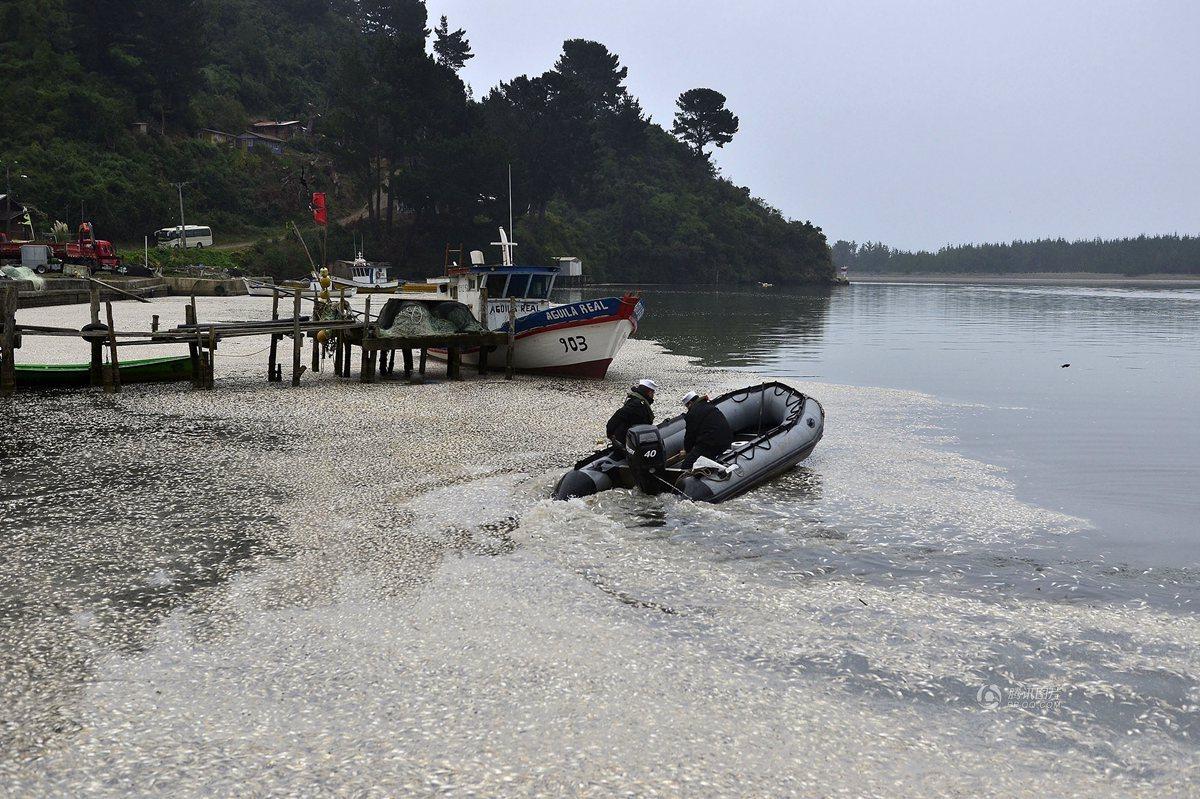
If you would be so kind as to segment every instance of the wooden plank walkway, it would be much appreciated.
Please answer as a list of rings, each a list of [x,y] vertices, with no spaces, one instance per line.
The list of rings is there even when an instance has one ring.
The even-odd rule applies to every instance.
[[[479,374],[488,373],[490,352],[507,345],[506,377],[513,377],[513,324],[507,332],[450,333],[404,337],[381,336],[370,320],[370,297],[361,318],[323,321],[301,316],[301,291],[293,293],[293,316],[280,318],[278,293],[273,299],[271,320],[231,322],[199,322],[195,296],[185,308],[184,323],[170,330],[160,330],[156,314],[149,331],[116,329],[110,300],[104,303],[107,324],[101,323],[101,287],[93,285],[90,293],[91,323],[81,329],[16,324],[17,287],[0,285],[0,394],[8,396],[15,390],[15,351],[20,348],[22,335],[82,339],[91,345],[91,384],[110,392],[120,391],[120,347],[174,344],[187,346],[192,365],[193,385],[198,388],[213,389],[215,356],[221,340],[257,336],[270,336],[267,378],[269,382],[282,382],[282,367],[278,361],[278,345],[286,336],[293,338],[291,384],[297,386],[308,367],[300,363],[304,338],[312,339],[311,371],[319,372],[327,348],[322,344],[333,339],[335,375],[350,377],[354,347],[360,350],[360,382],[372,383],[394,373],[396,351],[403,352],[404,378],[411,378],[414,371],[414,350],[420,353],[419,373],[423,376],[429,349],[439,349],[447,352],[447,377],[461,380],[461,359],[463,351],[477,351]],[[510,323],[516,312],[510,308]]]

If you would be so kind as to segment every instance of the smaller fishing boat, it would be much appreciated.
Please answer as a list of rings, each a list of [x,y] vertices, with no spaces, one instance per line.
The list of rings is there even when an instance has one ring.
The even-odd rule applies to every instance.
[[[15,381],[18,388],[54,388],[85,387],[90,384],[90,363],[60,364],[19,364],[15,364]],[[192,361],[189,355],[123,361],[118,365],[121,384],[180,381],[193,379]]]
[[[686,427],[683,414],[653,425],[638,425],[630,428],[623,451],[611,446],[582,460],[559,480],[552,495],[557,501],[587,496],[616,487],[637,488],[651,494],[670,492],[692,500],[716,503],[729,500],[779,475],[807,458],[823,436],[824,412],[819,402],[794,388],[775,381],[725,393],[711,401],[727,419],[734,434],[733,445],[716,459],[701,458],[690,470],[670,466],[682,460]]]
[[[356,291],[363,294],[386,293],[394,293],[398,291],[403,283],[399,280],[388,280],[386,267],[373,264],[367,261],[360,251],[350,267],[351,278],[349,279],[335,275],[331,277],[333,285],[331,290],[336,292],[342,289],[348,289],[348,295]]]

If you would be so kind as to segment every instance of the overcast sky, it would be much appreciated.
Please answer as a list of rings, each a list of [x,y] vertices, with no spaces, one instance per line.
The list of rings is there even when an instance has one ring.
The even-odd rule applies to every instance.
[[[1070,238],[1173,232],[1200,233],[1200,0],[1125,2],[1084,0],[902,2],[723,0],[523,0],[429,0],[431,23],[446,13],[453,27],[465,27],[476,54],[462,74],[479,97],[498,81],[549,69],[566,38],[588,38],[604,42],[630,70],[627,85],[656,121],[669,127],[678,93],[702,85],[723,92],[741,121],[741,132],[715,157],[724,174],[795,218],[810,219],[834,239],[877,240],[907,248],[1061,235]]]

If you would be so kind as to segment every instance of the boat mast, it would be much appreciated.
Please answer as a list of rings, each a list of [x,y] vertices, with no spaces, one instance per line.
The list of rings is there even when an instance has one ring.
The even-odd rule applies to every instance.
[[[500,241],[491,243],[501,248],[502,254],[502,266],[513,266],[514,262],[512,254],[512,248],[517,246],[516,241],[510,240],[505,230],[502,226],[499,230],[500,236]],[[511,233],[513,229],[512,195],[511,182],[511,163],[508,166],[508,185],[509,195],[508,199],[509,221],[509,232]]]

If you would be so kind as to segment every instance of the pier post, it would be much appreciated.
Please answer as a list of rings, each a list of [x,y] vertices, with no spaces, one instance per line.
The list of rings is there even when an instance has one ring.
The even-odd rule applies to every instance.
[[[91,350],[91,356],[89,382],[92,387],[97,387],[103,385],[103,345],[101,336],[93,334],[88,337]],[[100,297],[99,288],[95,283],[89,285],[90,311],[90,322],[94,327],[100,325]]]
[[[317,338],[317,331],[313,331],[311,336],[312,340],[311,369],[314,373],[318,373],[320,370],[320,345]]]
[[[508,321],[508,336],[506,352],[506,373],[505,378],[509,380],[513,379],[514,373],[514,361],[516,318],[515,298],[509,298]]]
[[[160,318],[158,314],[153,314],[151,322],[151,332],[158,332],[160,324]]]
[[[422,348],[420,351],[419,364],[419,373],[422,378],[425,377],[428,352],[426,348]]]
[[[120,381],[119,362],[117,344],[115,336],[115,327],[111,301],[105,302],[108,331],[108,340],[110,351],[108,370],[105,381],[105,390],[109,392],[120,392],[121,386]]]
[[[413,370],[413,355],[412,350],[406,347],[403,351],[404,376],[406,380],[411,378]]]
[[[2,351],[0,355],[0,395],[11,396],[15,390],[16,309],[18,298],[17,288],[13,285],[0,287],[0,321],[3,325]]]
[[[272,333],[269,352],[268,371],[268,382],[281,382],[281,377],[280,370],[277,365],[278,357],[278,345],[283,335],[276,333]],[[273,291],[272,296],[272,321],[277,321],[279,318],[279,291]]]
[[[367,349],[367,341],[370,336],[370,322],[372,298],[369,294],[366,298],[363,320],[360,372],[361,382],[375,382],[376,366],[378,355],[377,351]]]
[[[339,334],[336,339],[334,353],[334,362],[333,366],[335,375],[341,378],[342,374],[343,350],[343,336]]]
[[[360,382],[365,383],[369,383],[376,382],[375,376],[376,370],[376,360],[378,356],[377,352],[368,350],[364,343],[362,350],[360,368]]]
[[[461,380],[461,352],[458,346],[450,345],[447,348],[447,377],[452,380]]]
[[[211,390],[215,388],[215,353],[217,346],[217,339],[215,327],[210,327],[208,342],[208,354],[205,375],[205,383],[204,388]]]
[[[299,386],[303,368],[301,364],[302,337],[300,329],[301,289],[295,288],[293,298],[293,349],[292,386]]]
[[[192,377],[192,384],[194,388],[200,388],[202,384],[201,379],[198,333],[195,341],[189,340],[188,346]],[[196,314],[196,308],[194,304],[185,305],[185,326],[192,326],[197,323]]]
[[[481,345],[478,350],[478,375],[486,375],[488,372],[488,365],[489,347],[483,346]]]

